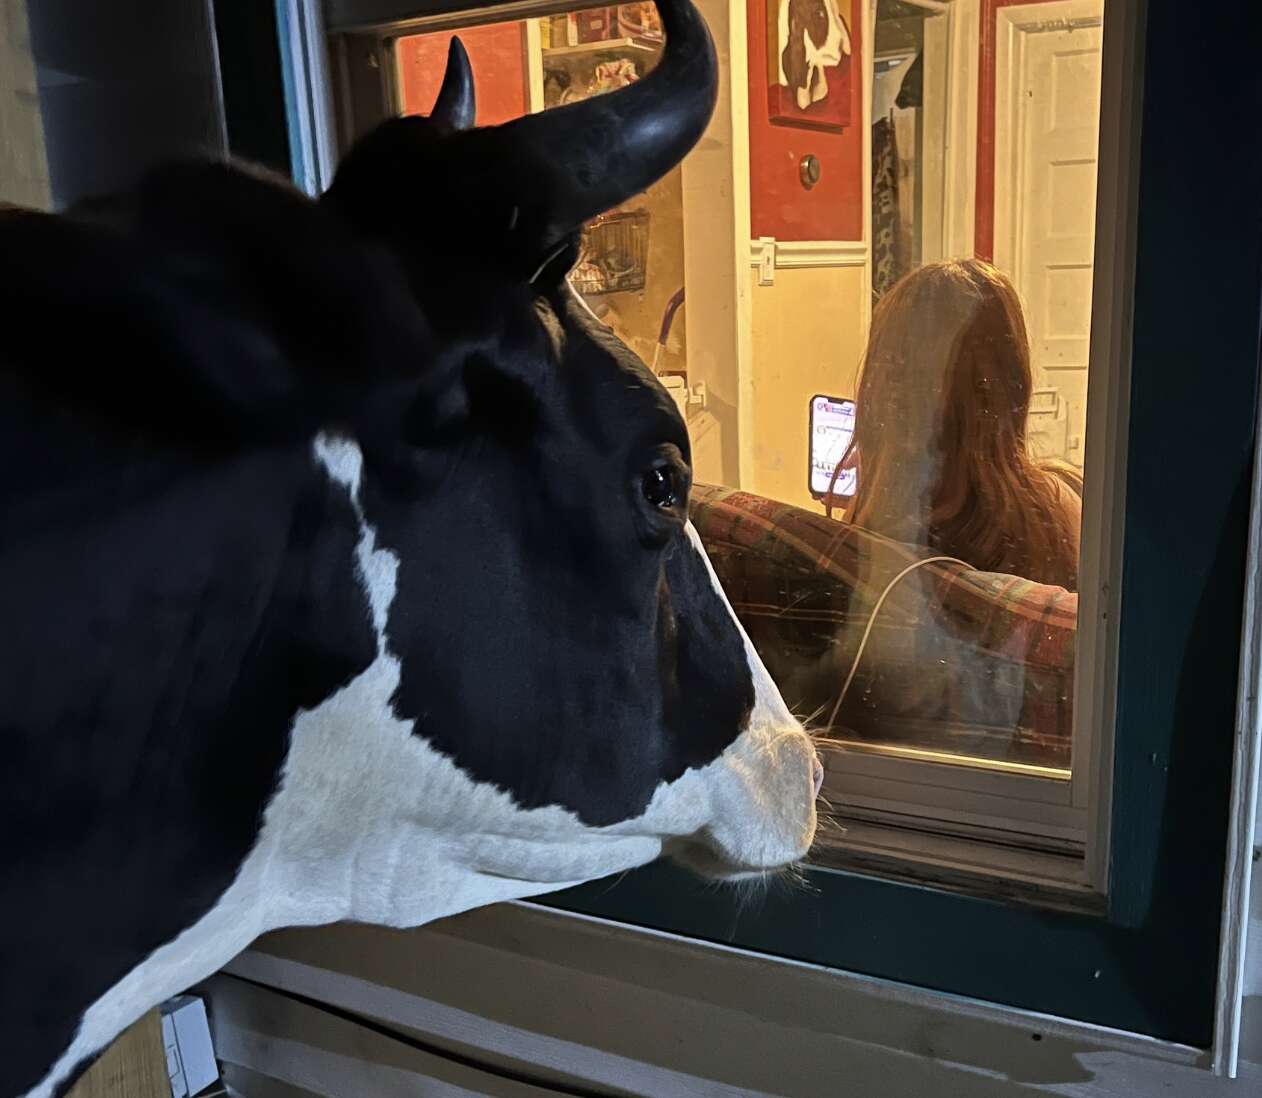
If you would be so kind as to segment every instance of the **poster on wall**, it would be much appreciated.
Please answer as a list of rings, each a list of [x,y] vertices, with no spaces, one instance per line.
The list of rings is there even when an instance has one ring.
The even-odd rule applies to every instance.
[[[850,124],[852,49],[850,27],[838,8],[838,0],[766,0],[769,77],[768,100],[769,118],[772,124],[838,132]]]

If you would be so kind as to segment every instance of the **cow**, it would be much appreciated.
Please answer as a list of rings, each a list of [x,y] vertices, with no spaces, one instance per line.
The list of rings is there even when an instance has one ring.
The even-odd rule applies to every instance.
[[[167,164],[124,192],[55,215],[13,210],[0,217],[0,619],[4,622],[0,770],[0,1094],[60,1095],[114,1037],[147,1010],[216,970],[268,929],[351,920],[406,927],[489,903],[541,894],[669,856],[714,880],[760,877],[802,859],[814,838],[821,765],[732,612],[688,517],[690,441],[676,406],[645,366],[591,314],[566,283],[584,221],[631,198],[676,165],[700,137],[715,105],[718,69],[708,30],[689,0],[660,0],[667,44],[653,73],[618,92],[494,127],[476,127],[469,61],[457,42],[432,115],[389,120],[357,142],[317,200],[256,169],[212,161]]]

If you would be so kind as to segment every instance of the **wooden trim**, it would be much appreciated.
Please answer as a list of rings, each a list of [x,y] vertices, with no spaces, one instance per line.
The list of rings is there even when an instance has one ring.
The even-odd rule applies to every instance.
[[[957,766],[968,770],[992,772],[1053,781],[1068,782],[1072,773],[1068,768],[1047,766],[979,757],[962,756],[951,752],[918,747],[893,744],[870,743],[854,740],[843,740],[839,743],[845,750],[861,754],[925,762],[940,766]]]
[[[390,34],[412,33],[423,30],[455,28],[490,22],[508,22],[602,6],[598,0],[509,0],[501,4],[489,3],[485,0],[323,0],[325,24],[330,35],[348,32]]]
[[[283,71],[293,178],[298,186],[313,197],[323,193],[331,184],[337,161],[337,143],[327,43],[319,0],[276,0],[278,29]]]
[[[410,933],[350,925],[280,932],[263,938],[200,990],[212,1008],[217,1053],[229,1064],[247,1049],[255,1071],[277,1063],[260,1027],[268,1013],[232,1004],[243,979],[383,1022],[434,1046],[472,1055],[491,1069],[512,1069],[566,1088],[585,1087],[621,1094],[819,1095],[827,1090],[819,1074],[845,1072],[841,1092],[868,1095],[951,1093],[996,1095],[1007,1091],[985,1086],[985,1078],[1043,1080],[1051,1066],[1131,1059],[1156,1076],[1172,1071],[1181,1084],[1207,1075],[1205,1052],[1104,1027],[984,1003],[869,977],[579,916],[558,915],[527,902],[479,910]],[[689,1040],[662,1039],[670,1032],[693,1035]]]
[[[689,385],[705,384],[709,395],[706,408],[712,440],[705,465],[698,464],[698,477],[737,487],[750,485],[752,474],[753,436],[752,289],[745,265],[750,229],[749,124],[747,44],[745,12],[723,0],[699,0],[698,6],[712,33],[719,62],[718,100],[706,132],[681,166],[684,249],[684,282],[689,295],[684,313]],[[694,455],[702,453],[694,438]]]
[[[1262,680],[1262,476],[1262,447],[1255,442],[1251,513],[1237,712],[1224,891],[1213,1052],[1213,1072],[1231,1078],[1237,1077],[1253,865],[1258,852],[1257,812],[1259,796],[1259,770],[1262,757],[1262,697],[1258,688]]]
[[[522,20],[527,67],[527,109],[529,113],[537,113],[545,110],[544,76],[541,31],[539,18],[529,17]]]
[[[978,84],[980,0],[954,0],[949,9],[949,56],[947,122],[948,144],[946,155],[943,221],[944,250],[947,256],[963,257],[974,254],[974,225],[976,205],[977,125],[978,114],[977,97]]]
[[[1079,650],[1075,688],[1073,805],[1088,816],[1086,873],[1098,893],[1107,891],[1113,724],[1119,612],[1130,360],[1131,297],[1134,274],[1134,237],[1139,129],[1139,82],[1136,76],[1139,14],[1134,0],[1111,0],[1103,51],[1095,223],[1096,242],[1088,395],[1086,477],[1080,575]],[[1075,25],[1099,25],[1105,8],[1102,0],[1041,0],[1037,3],[1004,3],[990,14],[996,29],[990,60],[992,170],[990,252],[995,262],[1014,273],[1021,267],[1018,234],[1024,196],[1019,172],[1013,171],[1023,141],[1013,114],[1022,36],[1048,20]]]
[[[975,256],[988,260],[993,259],[994,238],[995,164],[996,50],[998,31],[998,9],[1002,7],[1045,2],[1047,0],[981,0],[979,43],[977,114],[976,169],[975,176],[976,198],[974,233]]]
[[[953,19],[950,5],[942,5],[922,21],[923,35],[922,66],[923,88],[921,125],[924,136],[919,205],[921,220],[921,238],[920,259],[924,263],[950,258],[946,241],[946,204],[949,191],[949,153],[955,143],[949,127],[950,120]]]
[[[69,1091],[65,1098],[170,1098],[171,1090],[159,1012],[152,1009],[114,1040]]]
[[[905,828],[885,814],[872,813],[871,820],[860,819],[849,809],[843,819],[844,833],[835,835],[827,829],[811,851],[812,866],[873,875],[896,881],[940,889],[981,899],[1096,916],[1105,914],[1105,900],[1082,880],[1082,856],[1072,843],[1063,843],[1064,851],[1053,850],[1054,840],[1045,840],[1045,849],[1031,849],[1026,835],[995,829],[989,837],[976,828],[963,826],[958,836],[936,822],[928,828],[907,816]]]
[[[1083,763],[1075,770],[1073,799],[1087,811],[1086,875],[1098,892],[1107,893],[1112,829],[1112,792],[1120,633],[1132,363],[1144,60],[1145,0],[1109,0],[1105,10],[1092,303],[1084,459],[1085,476],[1080,554],[1078,648],[1074,687],[1075,743],[1085,746]]]
[[[774,266],[778,269],[830,268],[835,267],[861,267],[867,263],[868,247],[865,241],[778,241],[774,241]],[[750,267],[759,268],[763,243],[753,239],[750,243]]]
[[[859,346],[867,347],[871,326],[873,274],[872,265],[872,111],[875,64],[875,31],[877,0],[870,0],[862,5],[862,82],[860,90],[860,116],[863,121],[861,142],[863,181],[861,189],[862,226],[861,241],[863,248],[861,291]]]

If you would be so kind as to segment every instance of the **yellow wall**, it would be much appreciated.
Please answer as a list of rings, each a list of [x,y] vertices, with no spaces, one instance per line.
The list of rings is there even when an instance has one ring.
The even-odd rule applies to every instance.
[[[834,266],[776,270],[774,285],[758,286],[758,271],[752,268],[752,379],[753,413],[752,449],[753,483],[744,487],[753,492],[816,510],[819,506],[807,491],[809,400],[815,393],[852,398],[862,353],[864,279],[862,266]]]
[[[645,288],[641,291],[593,295],[587,299],[595,312],[646,363],[652,362],[666,305],[677,290],[684,286],[684,243],[681,172],[677,167],[639,198],[625,204],[625,209],[646,209],[650,214]],[[683,372],[686,368],[685,321],[682,310],[676,315],[659,368],[662,373]]]

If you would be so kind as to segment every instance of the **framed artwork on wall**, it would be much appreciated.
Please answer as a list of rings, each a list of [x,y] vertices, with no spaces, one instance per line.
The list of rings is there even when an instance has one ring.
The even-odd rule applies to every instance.
[[[839,132],[850,123],[852,40],[850,28],[838,5],[838,0],[766,0],[768,59],[768,117],[773,124]]]

